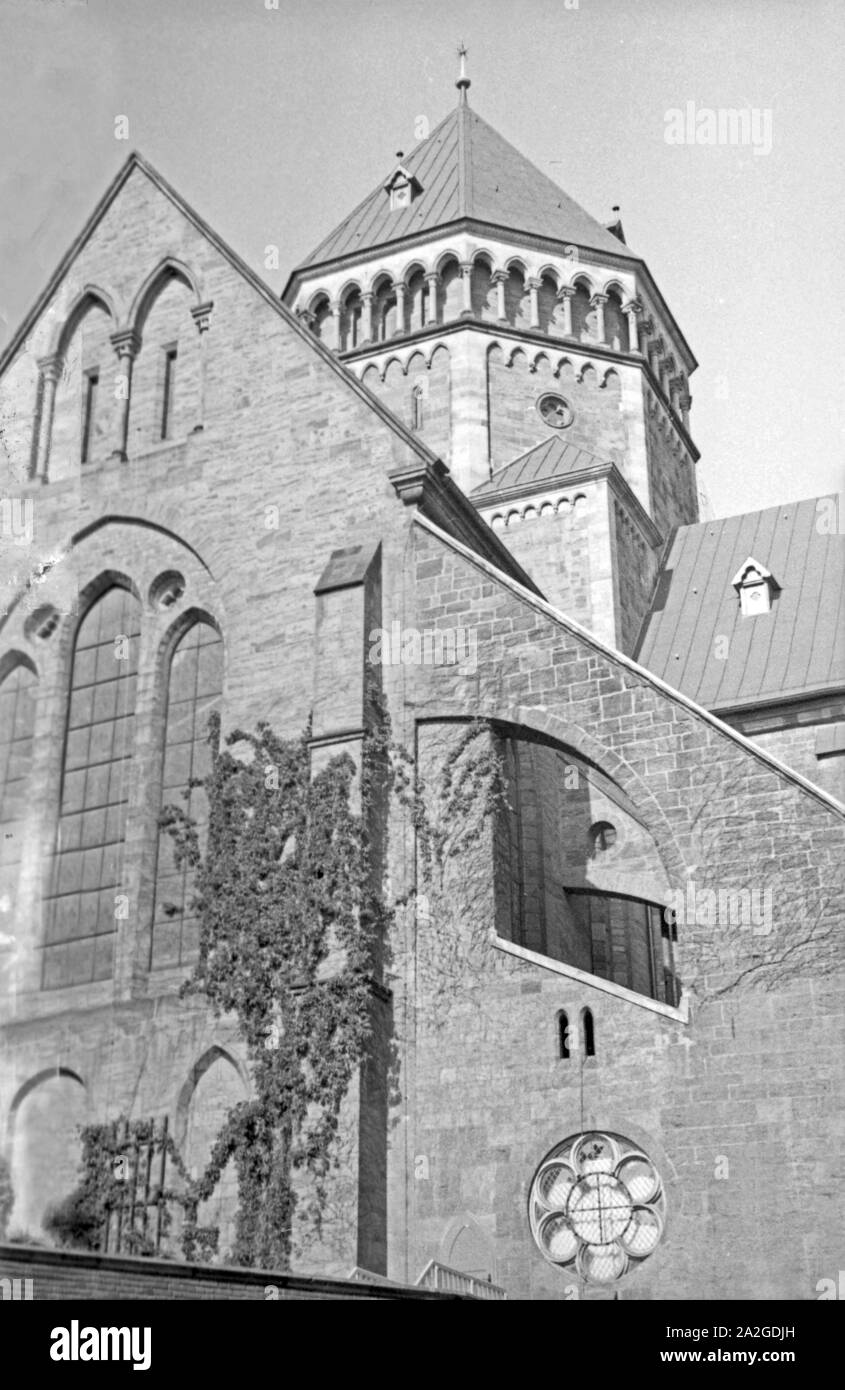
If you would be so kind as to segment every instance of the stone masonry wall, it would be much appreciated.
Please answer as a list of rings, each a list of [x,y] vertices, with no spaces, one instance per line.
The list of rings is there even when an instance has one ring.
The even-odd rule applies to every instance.
[[[417,623],[438,626],[471,621],[478,640],[478,670],[472,675],[448,668],[420,670],[415,699],[417,720],[444,720],[471,710],[536,730],[592,760],[628,794],[653,837],[672,886],[772,890],[769,930],[693,917],[678,928],[679,970],[688,995],[690,1021],[507,953],[490,941],[495,904],[479,895],[475,912],[456,915],[450,930],[425,916],[397,935],[396,974],[407,980],[441,979],[442,1005],[434,1011],[406,985],[397,1007],[402,1068],[392,1147],[392,1223],[396,1233],[407,1223],[407,1242],[392,1241],[391,1269],[400,1271],[434,1255],[456,1220],[471,1216],[496,1249],[496,1277],[513,1297],[562,1298],[570,1281],[533,1247],[525,1208],[533,1173],[553,1145],[586,1128],[608,1128],[642,1146],[661,1171],[667,1198],[667,1231],[656,1252],[619,1286],[624,1299],[813,1299],[819,1279],[836,1276],[844,1237],[836,1190],[838,1120],[833,1099],[842,1082],[845,1011],[842,1001],[842,871],[845,828],[842,816],[688,707],[492,578],[489,571],[421,527],[417,533]],[[556,1024],[561,1008],[575,1018],[586,1005],[594,1012],[597,1056],[560,1059]],[[479,865],[457,865],[455,885],[491,876],[489,835],[478,842]]]
[[[25,655],[38,671],[38,709],[13,935],[17,959],[3,958],[5,1007],[0,1057],[0,1113],[5,1134],[26,1089],[66,1070],[84,1093],[83,1120],[168,1113],[174,1124],[205,1058],[217,1047],[244,1067],[231,1024],[174,998],[186,969],[148,970],[161,768],[165,674],[172,645],[194,616],[207,615],[219,625],[225,647],[223,729],[266,719],[284,737],[301,733],[312,707],[315,664],[315,586],[332,550],[381,542],[387,589],[398,584],[406,515],[386,475],[418,459],[404,435],[383,420],[364,393],[256,289],[142,169],[135,168],[83,247],[0,383],[6,469],[1,485],[31,507],[33,544],[4,548],[3,607],[13,604],[0,628],[0,660]],[[74,618],[68,611],[54,634],[41,643],[25,628],[30,606],[17,600],[26,573],[49,558],[61,582],[38,592],[84,605],[110,578],[120,577],[136,591],[143,605],[136,730],[122,876],[129,917],[119,921],[114,979],[44,991],[39,988],[42,895],[54,843]],[[168,256],[187,267],[198,288],[191,301],[214,302],[205,341],[201,395],[182,378],[182,403],[193,389],[192,408],[178,415],[178,438],[154,440],[156,370],[146,373],[146,353],[158,356],[173,327],[163,320],[155,330],[156,299],[133,374],[139,390],[130,419],[148,422],[140,434],[131,429],[128,463],[98,452],[96,466],[71,472],[72,450],[54,482],[28,482],[36,401],[36,360],[54,349],[58,331],[85,286],[98,286],[115,308],[119,327],[144,283]],[[357,1257],[356,1202],[367,1198],[360,1175],[334,1246],[318,1266],[347,1271]],[[165,570],[178,570],[186,580],[184,597],[163,613],[149,600],[150,585]],[[72,1180],[73,1162],[57,1136],[51,1162]],[[358,1121],[353,1103],[348,1129],[352,1145]],[[41,1127],[38,1143],[51,1145],[50,1127]],[[331,678],[348,680],[337,660]],[[356,654],[359,682],[365,633]]]

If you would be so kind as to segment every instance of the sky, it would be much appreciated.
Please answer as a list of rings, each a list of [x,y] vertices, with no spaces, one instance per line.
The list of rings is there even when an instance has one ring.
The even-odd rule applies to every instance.
[[[457,44],[469,48],[470,102],[482,116],[601,222],[619,205],[630,249],[645,259],[701,365],[692,378],[691,432],[702,454],[698,477],[718,516],[845,489],[845,316],[841,309],[839,245],[845,221],[843,62],[845,55],[845,5],[836,0],[349,0],[0,0],[0,346],[10,337],[131,149],[137,149],[274,289],[281,290],[289,271],[392,169],[397,150],[411,150],[421,115],[434,127],[456,101]],[[751,144],[667,143],[668,113],[691,104],[700,128],[708,110],[749,109],[771,136],[771,149],[757,154]],[[265,270],[266,247],[279,247],[279,271]]]

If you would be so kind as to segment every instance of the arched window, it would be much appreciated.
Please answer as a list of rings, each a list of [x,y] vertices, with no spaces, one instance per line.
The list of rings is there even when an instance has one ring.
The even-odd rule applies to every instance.
[[[409,278],[407,282],[406,303],[407,331],[416,331],[422,329],[425,325],[425,314],[426,282],[424,272],[418,268]]]
[[[324,338],[326,331],[326,323],[330,316],[331,311],[329,301],[327,297],[323,296],[313,305],[312,312],[312,331],[315,337],[320,338]]]
[[[36,676],[30,668],[21,662],[12,669],[0,683],[0,824],[6,825],[19,819],[23,814],[26,802],[26,784],[31,760],[35,710]]]
[[[584,1008],[581,1015],[583,1038],[583,1054],[586,1058],[595,1056],[595,1041],[594,1022],[592,1012],[589,1008]]]
[[[593,341],[595,336],[590,327],[592,321],[588,318],[592,312],[590,303],[591,299],[590,291],[584,283],[579,281],[575,288],[575,293],[572,298],[571,307],[573,336],[580,340]]]
[[[459,317],[463,306],[463,294],[459,266],[455,260],[449,260],[441,268],[438,286],[438,318],[441,323],[449,322]]]
[[[0,896],[13,904],[17,886],[17,874],[24,842],[23,821],[27,803],[27,787],[32,755],[35,711],[36,676],[26,664],[18,663],[0,683],[0,828]]]
[[[196,822],[202,839],[208,820],[207,798],[202,787],[193,787],[186,801],[184,794],[193,778],[203,778],[209,772],[211,752],[208,740],[208,717],[220,707],[223,671],[223,645],[218,632],[205,621],[198,621],[181,637],[171,656],[168,681],[162,786],[162,805],[175,805],[186,810]],[[162,830],[159,840],[151,955],[151,966],[180,965],[195,954],[198,943],[198,921],[191,915],[192,875],[188,865],[176,867],[171,836]]]
[[[341,312],[341,347],[343,351],[353,350],[361,345],[362,337],[362,318],[363,306],[360,292],[356,289],[352,289],[348,294],[343,304]]]
[[[122,889],[124,841],[133,743],[141,604],[126,588],[114,586],[106,591],[87,611],[77,629],[72,662],[57,841],[46,914],[42,985],[45,989],[109,978],[112,972],[117,908]]]
[[[557,286],[554,279],[547,274],[542,277],[538,293],[538,312],[540,329],[544,332],[554,334],[563,334],[563,312],[557,297]]]
[[[411,394],[412,398],[412,430],[417,431],[422,430],[424,421],[423,407],[424,393],[424,387],[419,382],[413,386]]]
[[[497,294],[492,281],[492,270],[489,263],[479,259],[474,262],[471,274],[471,301],[473,314],[478,318],[482,318],[488,321],[495,321],[497,314]]]
[[[50,452],[50,477],[55,480],[78,475],[81,466],[90,469],[105,462],[118,444],[117,433],[118,405],[112,387],[119,363],[109,337],[115,327],[104,304],[94,297],[87,301],[79,319],[64,346],[61,373],[56,388]]]
[[[629,348],[629,340],[627,319],[622,310],[622,301],[618,292],[611,290],[608,294],[607,302],[604,307],[605,333],[605,340],[614,350],[627,352]]]
[[[142,311],[137,327],[143,345],[133,364],[129,428],[130,450],[137,454],[165,441],[179,440],[187,436],[196,424],[200,391],[200,336],[191,314],[195,301],[194,291],[180,275],[172,274],[162,278]],[[110,387],[114,372],[103,378],[103,387]]]
[[[505,286],[505,307],[506,317],[509,323],[516,327],[526,328],[530,326],[530,296],[526,287],[524,274],[519,267],[514,267],[510,270]]]
[[[377,341],[386,341],[395,335],[400,329],[397,304],[397,294],[390,281],[385,279],[380,282],[375,291],[373,309],[374,336]]]
[[[559,1055],[561,1059],[569,1059],[570,1054],[569,1022],[567,1012],[561,1011],[558,1016],[558,1031]]]

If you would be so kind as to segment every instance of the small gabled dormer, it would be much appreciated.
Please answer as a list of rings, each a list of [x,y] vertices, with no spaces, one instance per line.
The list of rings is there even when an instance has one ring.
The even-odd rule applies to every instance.
[[[390,200],[390,207],[391,211],[408,208],[423,191],[422,186],[417,178],[412,174],[400,163],[384,186]]]
[[[746,616],[753,616],[771,611],[772,601],[779,588],[774,578],[768,569],[749,556],[737,572],[732,582],[739,595],[742,614]]]

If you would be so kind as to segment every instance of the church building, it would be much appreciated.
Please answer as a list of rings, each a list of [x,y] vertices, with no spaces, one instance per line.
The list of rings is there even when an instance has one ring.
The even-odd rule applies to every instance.
[[[842,1266],[840,1103],[845,1036],[845,519],[840,498],[813,498],[719,520],[700,519],[690,384],[697,360],[645,260],[627,244],[621,221],[597,222],[476,113],[462,71],[455,107],[292,272],[279,297],[138,153],[129,157],[0,359],[0,1147],[15,1198],[6,1231],[42,1239],[45,1211],[77,1182],[80,1127],[124,1117],[165,1123],[189,1170],[202,1169],[229,1109],[251,1095],[247,1052],[234,1021],[179,993],[198,955],[190,871],[175,865],[158,817],[208,766],[207,717],[218,711],[224,732],[265,722],[283,739],[308,731],[314,768],[345,751],[359,767],[377,702],[425,788],[442,786],[475,740],[500,771],[505,794],[442,829],[452,847],[432,879],[414,808],[384,787],[380,806],[387,927],[376,957],[367,1056],[345,1102],[324,1224],[310,1232],[302,1202],[293,1267],[304,1273],[414,1283],[434,1267],[453,1286],[507,1299],[810,1299]],[[227,1169],[203,1216],[220,1230],[219,1259],[230,1249],[238,1184]]]

